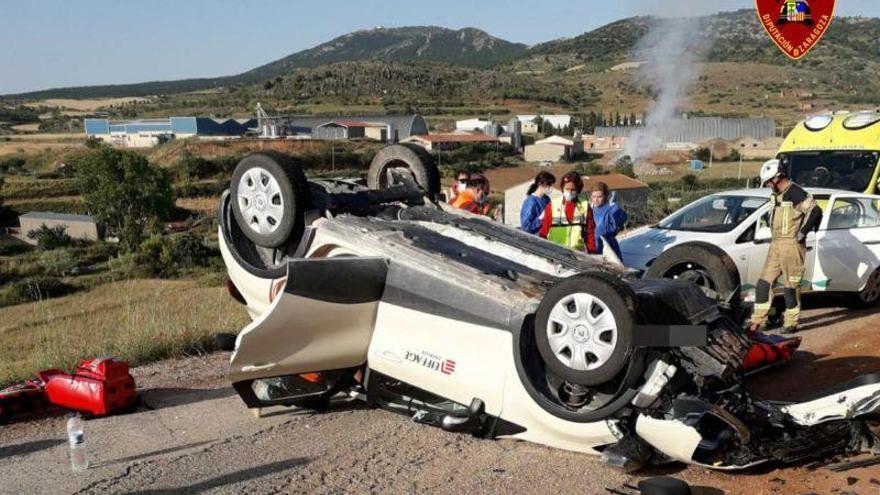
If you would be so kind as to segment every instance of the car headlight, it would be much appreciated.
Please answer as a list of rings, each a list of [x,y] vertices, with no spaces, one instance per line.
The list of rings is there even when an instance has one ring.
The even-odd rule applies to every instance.
[[[845,119],[843,125],[847,130],[857,130],[866,128],[880,121],[880,114],[873,112],[861,112]]]
[[[830,125],[833,120],[833,116],[829,115],[814,115],[816,116],[811,116],[806,119],[804,124],[806,128],[812,131],[819,131],[824,129]]]

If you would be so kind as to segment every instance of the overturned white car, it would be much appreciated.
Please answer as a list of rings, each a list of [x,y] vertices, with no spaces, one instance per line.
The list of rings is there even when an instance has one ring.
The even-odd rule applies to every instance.
[[[546,241],[435,202],[440,177],[429,156],[415,148],[397,144],[379,152],[371,167],[367,185],[351,180],[307,181],[292,159],[268,152],[251,155],[239,162],[231,188],[222,198],[219,212],[222,253],[230,275],[229,291],[248,307],[254,321],[239,333],[228,376],[249,408],[286,404],[323,410],[339,391],[441,428],[492,438],[515,438],[581,452],[602,453],[610,463],[632,470],[648,463],[676,460],[721,469],[737,469],[771,461],[790,463],[856,452],[875,443],[864,420],[880,408],[880,379],[869,378],[802,404],[769,403],[752,397],[741,383],[742,362],[753,343],[696,285],[681,280],[639,280],[619,265],[566,250]]]

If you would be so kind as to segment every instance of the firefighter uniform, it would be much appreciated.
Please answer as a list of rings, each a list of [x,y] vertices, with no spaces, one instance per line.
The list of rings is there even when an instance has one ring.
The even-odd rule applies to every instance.
[[[766,324],[771,306],[771,295],[773,283],[781,276],[786,306],[783,327],[790,331],[797,327],[800,311],[800,288],[805,268],[805,259],[806,251],[805,240],[807,233],[817,228],[821,217],[821,211],[812,196],[796,184],[790,182],[784,191],[770,195],[770,225],[772,233],[772,240],[762,274],[756,288],[756,296],[752,324],[762,326]]]

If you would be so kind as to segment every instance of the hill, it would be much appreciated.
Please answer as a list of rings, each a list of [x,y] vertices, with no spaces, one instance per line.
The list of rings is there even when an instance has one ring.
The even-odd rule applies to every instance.
[[[211,79],[146,83],[138,85],[72,88],[31,93],[18,98],[34,99],[50,96],[110,96],[165,95],[121,110],[109,109],[110,117],[158,117],[184,113],[222,117],[250,115],[257,101],[279,112],[323,114],[419,111],[434,118],[460,115],[546,112],[642,114],[651,93],[636,66],[645,59],[636,50],[640,39],[660,21],[651,17],[634,17],[614,22],[572,38],[553,40],[531,47],[502,40],[477,29],[452,30],[434,27],[380,28],[354,32],[235,76]],[[701,74],[681,110],[712,115],[759,115],[773,117],[788,126],[805,113],[826,109],[867,107],[880,104],[880,52],[873,47],[880,34],[880,18],[836,17],[823,41],[802,61],[791,61],[773,46],[752,9],[688,19],[688,36],[697,37]]]
[[[171,81],[155,81],[132,84],[74,87],[53,89],[4,96],[8,98],[42,99],[47,98],[81,98],[139,96],[170,94],[257,83],[288,74],[296,69],[309,68],[340,62],[365,61],[371,60],[445,62],[455,66],[474,67],[483,67],[514,59],[526,51],[526,45],[506,41],[492,36],[481,30],[473,28],[455,30],[431,26],[418,27],[380,28],[358,31],[344,35],[312,48],[295,53],[238,75],[213,78],[190,79]]]

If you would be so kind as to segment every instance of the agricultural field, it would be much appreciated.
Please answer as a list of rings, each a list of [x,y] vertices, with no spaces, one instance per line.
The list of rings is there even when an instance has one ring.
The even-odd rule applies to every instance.
[[[74,99],[70,98],[55,98],[36,100],[25,104],[25,106],[38,109],[45,107],[51,108],[56,107],[66,110],[70,110],[78,112],[91,112],[102,109],[117,107],[130,104],[144,103],[150,101],[150,98],[136,97],[119,97],[115,98]]]
[[[743,182],[743,188],[750,178],[757,177],[763,161],[744,161],[741,168],[739,162],[716,162],[711,166],[698,171],[691,170],[688,163],[665,164],[660,166],[667,168],[671,173],[668,175],[652,175],[639,177],[639,179],[649,184],[656,182],[666,182],[679,180],[686,175],[695,175],[701,180],[724,179],[741,179]]]

